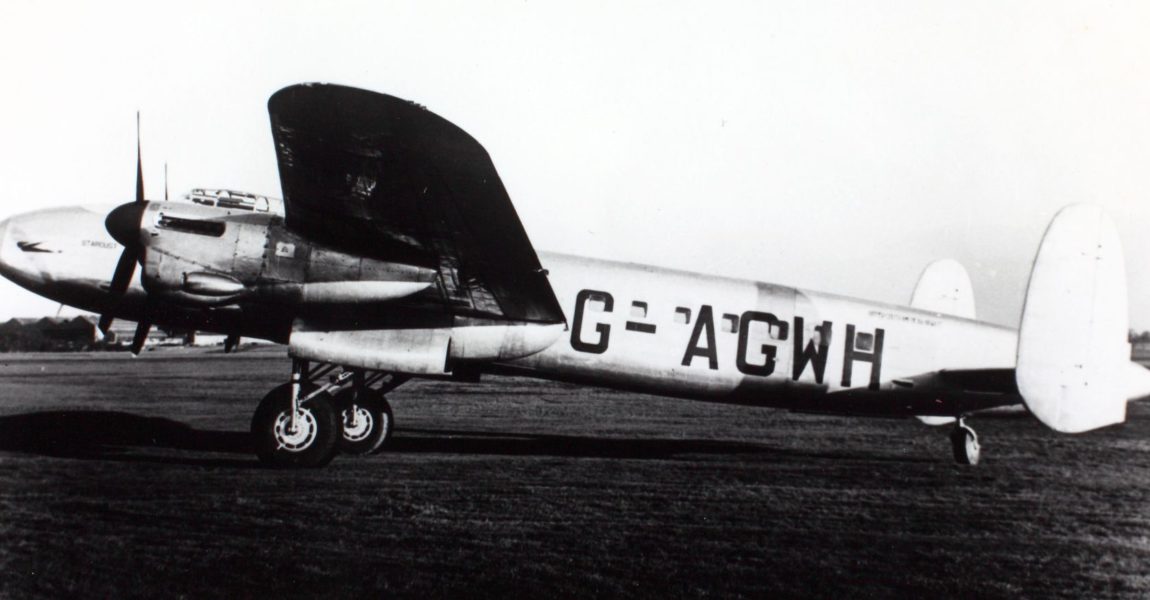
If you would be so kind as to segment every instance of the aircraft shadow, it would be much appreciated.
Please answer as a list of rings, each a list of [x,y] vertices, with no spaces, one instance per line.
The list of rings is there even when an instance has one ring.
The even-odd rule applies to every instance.
[[[444,453],[467,455],[541,456],[587,458],[645,459],[664,460],[690,455],[768,455],[778,458],[891,461],[896,462],[932,462],[927,459],[902,456],[878,456],[870,453],[828,452],[794,450],[750,442],[689,438],[613,438],[570,435],[532,434],[455,430],[398,428],[396,436],[388,443],[386,454]]]
[[[682,454],[701,454],[724,455],[774,452],[773,448],[746,442],[679,438],[615,438],[544,434],[527,434],[479,431],[398,428],[396,436],[388,443],[386,452],[400,454],[441,453],[473,455],[541,456],[591,458],[666,459]]]
[[[252,455],[253,451],[248,432],[203,431],[172,420],[113,411],[47,411],[0,417],[0,450],[56,457],[213,466],[258,466],[254,459],[203,458],[175,455],[137,454],[138,450],[163,449],[218,453]]]
[[[256,468],[263,466],[255,460],[249,432],[200,430],[173,420],[114,411],[47,411],[0,417],[0,450],[52,457],[209,466]],[[778,458],[920,462],[927,460],[906,456],[882,456],[863,451],[858,453],[807,451],[781,448],[748,442],[687,438],[617,438],[585,436],[407,428],[399,428],[383,454],[437,454],[515,456],[535,456],[664,460],[689,455],[768,455]],[[192,453],[235,454],[243,457],[200,457]],[[150,450],[166,451],[158,455]]]

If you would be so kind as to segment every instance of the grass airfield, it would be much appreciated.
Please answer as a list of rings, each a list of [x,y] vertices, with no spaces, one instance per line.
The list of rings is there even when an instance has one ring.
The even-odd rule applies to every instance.
[[[338,457],[326,470],[284,472],[261,468],[250,451],[247,426],[259,397],[289,373],[282,348],[260,348],[231,355],[202,350],[161,349],[133,359],[125,354],[0,355],[0,597],[453,597],[478,595],[656,597],[848,596],[853,597],[1150,597],[1150,405],[1132,405],[1127,424],[1078,436],[1058,436],[1026,416],[973,419],[983,444],[983,464],[971,469],[952,464],[946,432],[911,421],[837,418],[698,403],[521,379],[489,378],[478,384],[414,381],[389,394],[398,427],[388,452],[370,457]]]

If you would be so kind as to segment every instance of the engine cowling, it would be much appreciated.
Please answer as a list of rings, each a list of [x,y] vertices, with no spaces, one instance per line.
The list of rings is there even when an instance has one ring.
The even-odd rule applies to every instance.
[[[149,293],[165,300],[193,306],[222,306],[243,301],[256,301],[295,305],[318,304],[354,304],[388,301],[417,293],[433,285],[437,272],[429,268],[349,255],[319,246],[285,229],[279,216],[270,214],[239,213],[220,208],[185,204],[151,203],[141,219],[140,232],[144,252],[143,283]]]
[[[309,327],[306,322],[297,321],[290,336],[289,353],[294,357],[387,372],[423,375],[446,375],[452,373],[458,364],[469,362],[483,362],[518,359],[542,351],[556,342],[565,330],[565,324],[507,323],[456,323],[449,326],[351,330],[333,330]]]

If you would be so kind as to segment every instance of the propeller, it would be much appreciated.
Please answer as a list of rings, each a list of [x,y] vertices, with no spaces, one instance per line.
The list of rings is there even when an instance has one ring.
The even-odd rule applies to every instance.
[[[136,266],[141,260],[144,250],[139,233],[142,216],[148,205],[144,195],[144,188],[140,139],[139,114],[137,111],[137,167],[135,201],[118,206],[109,213],[105,221],[105,226],[110,235],[124,247],[114,272],[110,288],[112,296],[111,308],[100,316],[98,326],[101,332],[106,334],[114,319],[114,313],[127,291],[134,276]],[[138,323],[131,347],[133,354],[138,354],[143,345],[151,326],[146,306],[145,314]]]
[[[239,347],[241,339],[240,335],[237,333],[232,333],[225,338],[224,347],[224,353],[231,353]]]
[[[143,347],[151,328],[151,321],[145,316],[138,322],[130,348],[132,355],[138,355],[141,351]]]

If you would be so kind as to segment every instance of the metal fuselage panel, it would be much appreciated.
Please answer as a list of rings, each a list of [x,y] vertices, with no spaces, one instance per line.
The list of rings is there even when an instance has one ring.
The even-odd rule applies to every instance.
[[[1013,369],[1017,339],[1015,331],[995,325],[892,305],[888,305],[763,283],[595,259],[540,253],[549,278],[567,316],[570,329],[567,336],[540,353],[503,365],[508,368],[554,379],[592,382],[645,392],[709,400],[794,407],[806,397],[847,390],[873,390],[892,380],[913,377],[944,369]]]

